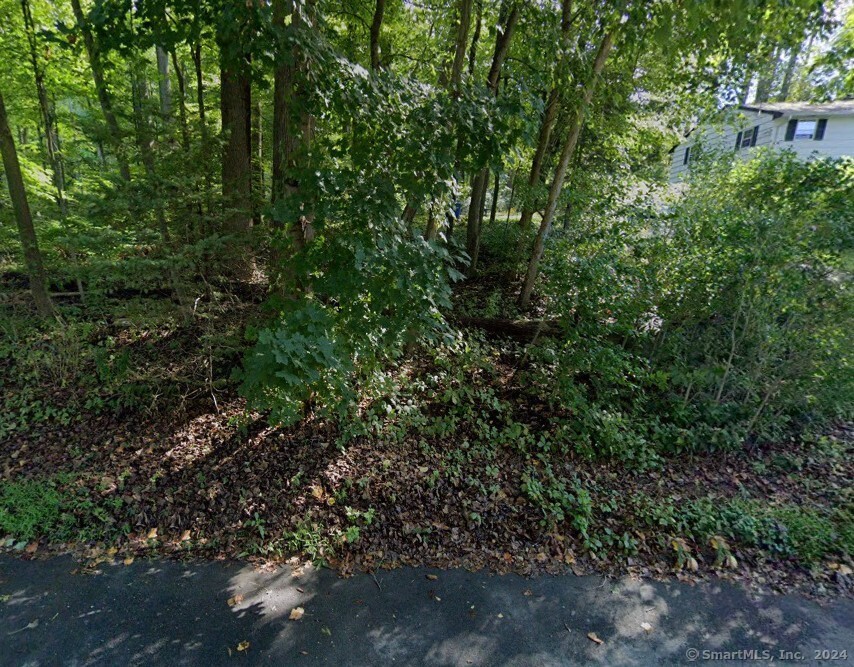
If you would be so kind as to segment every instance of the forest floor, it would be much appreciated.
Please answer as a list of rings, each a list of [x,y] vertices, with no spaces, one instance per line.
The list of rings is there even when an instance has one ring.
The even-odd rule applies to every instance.
[[[687,454],[667,460],[665,465],[640,470],[622,463],[569,457],[565,468],[587,490],[590,549],[571,520],[549,523],[522,490],[526,457],[517,449],[495,441],[483,455],[459,456],[468,425],[462,422],[454,432],[428,437],[406,429],[385,437],[356,437],[345,447],[337,446],[337,434],[321,420],[309,417],[293,428],[273,428],[261,414],[248,412],[227,372],[237,362],[241,331],[254,304],[199,323],[183,324],[167,318],[152,327],[151,302],[141,298],[86,326],[84,343],[106,352],[80,364],[95,380],[85,383],[23,373],[29,366],[10,353],[0,358],[8,404],[18,408],[0,432],[0,520],[6,510],[6,538],[0,522],[0,546],[30,559],[65,551],[79,556],[83,571],[109,560],[131,564],[135,558],[154,556],[215,559],[245,558],[255,562],[322,561],[343,574],[404,566],[459,567],[525,574],[567,572],[692,581],[724,579],[765,590],[796,591],[819,598],[854,594],[850,557],[816,557],[811,563],[759,546],[728,545],[735,560],[724,566],[713,546],[683,539],[679,528],[711,509],[753,503],[809,509],[799,520],[808,540],[814,514],[848,502],[854,471],[854,430],[842,425],[816,443],[787,442],[735,453]],[[96,369],[119,362],[135,371],[119,378],[126,399],[114,405],[91,387],[106,382]],[[55,343],[29,333],[31,348],[50,355],[54,374],[65,353]],[[490,357],[505,382],[497,389],[512,400],[515,392],[500,353]],[[413,362],[409,373],[430,373],[430,369]]]

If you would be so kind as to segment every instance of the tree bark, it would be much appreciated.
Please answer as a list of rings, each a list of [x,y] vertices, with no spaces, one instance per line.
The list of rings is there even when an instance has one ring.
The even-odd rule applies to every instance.
[[[0,148],[10,195],[20,237],[32,295],[38,313],[45,317],[55,315],[56,312],[47,290],[47,277],[39,247],[25,190],[19,162],[2,94],[0,94]]]
[[[557,169],[551,184],[545,211],[535,241],[525,278],[519,298],[519,305],[523,310],[528,307],[544,249],[545,241],[551,229],[559,196],[564,182],[569,163],[573,156],[587,110],[592,100],[595,89],[613,44],[614,32],[609,30],[604,36],[596,54],[591,75],[584,87],[580,104],[573,114],[568,133],[562,148]]]
[[[88,20],[83,11],[79,0],[71,0],[72,8],[78,28],[82,34],[90,65],[95,89],[108,131],[117,159],[121,178],[126,181],[131,180],[129,165],[122,148],[122,133],[113,109],[112,101],[106,83],[100,49],[89,26]]]
[[[161,116],[165,125],[170,125],[172,121],[172,99],[171,82],[169,72],[169,58],[165,49],[158,45],[155,48],[158,71],[159,75],[158,84]]]
[[[371,69],[375,71],[379,70],[381,66],[380,53],[380,44],[379,44],[386,2],[386,0],[376,0],[375,9],[370,29],[370,51]]]
[[[272,145],[273,163],[271,182],[273,209],[281,202],[300,194],[300,184],[296,172],[297,167],[305,167],[309,154],[313,132],[314,120],[305,105],[302,80],[307,64],[301,49],[291,38],[307,27],[311,28],[315,6],[313,0],[309,0],[303,9],[295,0],[273,0],[273,21],[278,33],[278,44],[281,51],[274,74],[274,97]],[[312,240],[314,233],[312,225],[313,213],[303,207],[301,213],[288,220],[282,220],[280,212],[274,213],[273,226],[285,230],[291,242],[291,254],[299,252]],[[290,272],[284,265],[287,259],[278,252],[273,252],[273,272],[280,280]],[[304,207],[306,202],[301,202],[299,206]]]
[[[251,97],[249,76],[242,64],[233,62],[224,63],[221,67],[221,106],[223,145],[221,164],[222,192],[226,209],[224,221],[224,232],[231,234],[242,234],[249,230],[252,224],[251,163]]]

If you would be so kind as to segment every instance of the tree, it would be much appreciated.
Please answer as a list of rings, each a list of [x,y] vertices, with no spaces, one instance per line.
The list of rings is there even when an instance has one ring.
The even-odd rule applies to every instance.
[[[594,59],[590,76],[584,86],[579,106],[573,113],[567,136],[562,147],[557,168],[550,187],[544,215],[539,227],[519,298],[519,305],[523,310],[528,307],[544,250],[546,238],[551,230],[558,201],[570,161],[575,151],[583,122],[605,64],[614,42],[615,32],[609,28],[603,36]]]
[[[220,51],[220,101],[223,148],[221,162],[222,193],[226,210],[224,228],[225,233],[240,235],[249,230],[252,224],[251,93],[250,52],[246,41],[251,21],[244,8],[238,6],[226,11],[220,21],[217,39]],[[244,260],[236,270],[243,274],[250,266]]]
[[[115,156],[118,162],[121,178],[128,182],[131,177],[129,165],[122,148],[122,133],[113,108],[113,103],[107,85],[100,47],[95,38],[88,20],[84,13],[79,0],[71,0],[73,10],[78,29],[82,35],[90,66],[97,97],[107,126],[109,136],[115,151]]]
[[[15,144],[8,120],[4,99],[0,92],[0,147],[9,190],[29,279],[30,288],[37,311],[43,317],[54,316],[56,312],[47,290],[47,277],[34,226]]]
[[[488,185],[489,167],[487,164],[472,177],[471,198],[467,221],[467,251],[471,258],[471,269],[476,270],[478,262],[481,229],[486,191]],[[515,1],[502,5],[503,15],[496,30],[496,41],[491,65],[487,78],[487,86],[492,96],[497,97],[499,78],[519,17],[519,6]]]
[[[381,67],[380,52],[380,37],[384,13],[385,11],[386,0],[376,0],[375,8],[370,29],[370,51],[371,69],[377,70]]]

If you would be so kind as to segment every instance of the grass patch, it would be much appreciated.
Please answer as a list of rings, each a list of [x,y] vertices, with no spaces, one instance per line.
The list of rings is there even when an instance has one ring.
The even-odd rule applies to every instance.
[[[20,541],[30,541],[37,538],[44,538],[51,542],[79,541],[83,542],[110,541],[131,530],[127,524],[117,525],[116,516],[121,508],[122,502],[120,498],[103,499],[94,497],[96,490],[79,483],[70,475],[60,474],[49,478],[15,481],[0,481],[0,534],[8,535]]]

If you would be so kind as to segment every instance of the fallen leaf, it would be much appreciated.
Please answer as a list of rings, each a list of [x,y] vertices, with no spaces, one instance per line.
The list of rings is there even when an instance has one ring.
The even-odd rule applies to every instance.
[[[242,594],[237,594],[234,596],[230,597],[227,601],[228,606],[232,607],[239,604],[243,601],[244,597]]]
[[[39,542],[35,541],[27,545],[24,551],[28,554],[32,554],[36,552],[38,548],[38,543]]]
[[[134,562],[134,558],[133,556],[129,556],[124,559],[124,565],[128,566],[132,564]]]
[[[434,574],[428,574],[424,576],[426,576],[426,579],[433,581],[438,580],[438,576]]]
[[[498,613],[500,614],[497,614],[497,618],[501,619],[505,618],[504,617],[502,613]]]
[[[291,610],[289,617],[289,620],[298,620],[302,618],[304,614],[304,608],[300,607],[296,607]]]
[[[526,589],[523,593],[524,596],[529,597],[533,595],[533,593],[531,589]]]
[[[248,641],[242,641],[237,645],[236,650],[240,652],[242,652],[248,650],[250,646],[250,642]]]
[[[329,627],[324,626],[321,630],[321,632],[327,636],[331,636],[332,635],[331,631]]]
[[[119,550],[115,547],[109,547],[111,548],[107,549],[106,554],[109,556],[115,556],[118,551]]]
[[[185,530],[182,534],[180,538],[181,543],[182,542],[190,540],[191,536],[190,530]]]
[[[648,633],[652,632],[653,628],[653,626],[647,622],[644,622],[640,624],[641,629],[642,629],[647,633]]]
[[[600,645],[605,644],[603,640],[599,638],[595,632],[591,632],[587,633],[588,640],[589,639],[594,642],[598,645]]]
[[[155,526],[155,528],[150,529],[147,535],[147,539],[157,539],[158,530]]]

